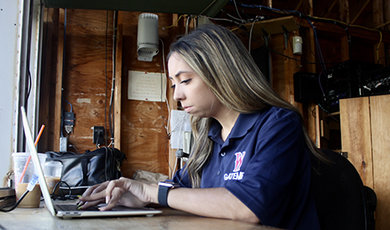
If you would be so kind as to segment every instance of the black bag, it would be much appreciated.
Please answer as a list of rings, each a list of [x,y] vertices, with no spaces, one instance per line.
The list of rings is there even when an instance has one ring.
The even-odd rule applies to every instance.
[[[117,179],[121,176],[120,166],[125,157],[123,153],[117,149],[113,148],[103,147],[92,151],[88,151],[83,154],[77,154],[73,152],[46,152],[47,157],[46,161],[58,161],[62,162],[63,166],[61,180],[67,184],[65,185],[74,189],[78,187],[85,187],[101,183],[108,180]],[[60,188],[63,189],[63,183]]]

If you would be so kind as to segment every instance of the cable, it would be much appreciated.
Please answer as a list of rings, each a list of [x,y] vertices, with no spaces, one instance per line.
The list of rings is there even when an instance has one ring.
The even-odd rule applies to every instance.
[[[242,25],[242,23],[237,22],[233,20],[225,18],[219,18],[207,17],[208,19],[216,21],[224,21],[233,23],[237,25]]]
[[[18,200],[11,208],[7,209],[0,209],[1,212],[9,212],[15,209],[20,203],[29,192],[29,190],[26,190]]]
[[[248,43],[248,52],[251,53],[251,49],[252,35],[254,26],[256,21],[253,21],[250,29]]]
[[[52,194],[51,192],[51,197],[53,200],[57,199],[64,200],[69,199],[73,199],[72,196],[72,192],[71,188],[67,182],[60,180],[61,181],[57,182],[53,189]],[[65,191],[64,187],[61,187],[62,184],[64,184],[68,190],[68,194],[63,194],[63,191]],[[59,195],[56,194],[57,189],[58,189],[58,193]]]
[[[27,186],[27,188],[26,190],[18,200],[11,208],[7,209],[0,209],[0,211],[4,212],[8,212],[11,211],[17,207],[27,194],[35,188],[35,186],[38,182],[38,176],[34,174],[31,179]]]
[[[233,0],[233,1],[235,8],[237,14],[240,19],[243,20],[243,19],[240,14],[236,3],[236,0]]]
[[[278,9],[268,7],[260,5],[253,5],[241,4],[241,6],[253,8],[257,8],[269,10],[273,12],[298,16],[305,19],[308,23],[312,29],[313,32],[315,45],[316,53],[318,57],[319,63],[321,67],[321,71],[319,75],[318,76],[318,80],[323,97],[326,101],[326,95],[323,88],[321,81],[321,76],[323,75],[327,76],[327,70],[320,45],[318,38],[317,32],[316,28],[312,22],[310,16],[306,16],[301,13],[301,12],[294,10],[285,10],[285,11]],[[250,40],[253,27],[253,23],[251,28],[250,35]]]

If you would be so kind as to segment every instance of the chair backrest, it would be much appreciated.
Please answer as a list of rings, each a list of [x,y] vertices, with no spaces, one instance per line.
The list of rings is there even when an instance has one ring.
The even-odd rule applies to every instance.
[[[372,189],[364,186],[359,174],[351,163],[343,156],[335,152],[328,150],[323,150],[324,154],[329,158],[330,162],[324,162],[312,157],[312,187],[318,213],[320,224],[322,230],[334,230],[341,229],[366,230],[373,229],[374,225],[373,220],[373,214],[376,204],[376,196]],[[367,195],[371,196],[371,202],[368,206]],[[371,205],[375,199],[375,205]]]

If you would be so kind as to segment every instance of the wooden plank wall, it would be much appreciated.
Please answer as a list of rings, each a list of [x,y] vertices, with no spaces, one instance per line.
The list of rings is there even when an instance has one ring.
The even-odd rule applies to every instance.
[[[57,10],[46,9],[45,22],[47,37],[45,51],[45,72],[42,82],[43,87],[41,101],[41,121],[47,125],[39,151],[58,150],[58,139],[59,135],[58,126],[59,119],[53,121],[53,117],[59,117],[53,113],[55,105],[54,99],[56,94],[55,85],[62,79],[63,97],[62,107],[68,111],[70,107],[67,103],[71,103],[76,116],[76,122],[73,133],[69,137],[69,141],[74,147],[72,151],[82,152],[96,148],[92,141],[92,126],[104,126],[109,138],[108,114],[112,80],[112,54],[113,12],[101,10],[67,10],[65,46],[64,75],[61,79],[55,80],[56,59],[58,64],[63,55],[56,51],[61,49],[61,44],[53,41],[60,41],[63,24]],[[140,169],[168,174],[174,163],[173,153],[169,146],[169,137],[167,129],[168,107],[166,103],[127,100],[127,91],[128,71],[163,72],[162,57],[162,49],[152,62],[141,62],[137,60],[136,46],[137,40],[137,26],[139,12],[118,12],[118,25],[121,29],[122,48],[121,49],[122,59],[117,61],[117,66],[123,67],[117,72],[121,73],[121,84],[116,86],[121,92],[120,107],[114,111],[120,111],[120,119],[116,118],[117,127],[119,125],[120,142],[116,144],[128,157],[123,166],[124,176],[131,176],[135,170]],[[285,99],[301,109],[311,137],[315,140],[318,135],[318,113],[312,105],[302,105],[294,101],[293,74],[299,70],[316,72],[314,39],[309,26],[299,22],[304,28],[299,29],[304,39],[304,53],[301,57],[291,54],[291,41],[292,33],[289,33],[287,48],[282,34],[271,35],[270,47],[281,54],[272,53],[271,58],[272,86]],[[374,59],[372,48],[376,46],[377,38],[371,38],[372,41],[364,43],[364,39],[354,39],[353,47],[355,51],[369,43],[369,55],[357,52],[349,52],[344,30],[331,36],[330,31],[341,30],[337,26],[316,24],[321,30],[319,40],[327,63],[336,63],[351,57],[358,58],[364,57],[370,60]],[[165,46],[166,56],[170,42],[184,30],[182,21],[176,26],[178,18],[170,14],[159,14],[159,35]],[[172,100],[168,91],[169,104],[170,108],[175,108],[175,104]],[[253,48],[260,46],[254,42]],[[57,102],[62,100],[57,95]],[[295,57],[296,60],[286,57]],[[107,143],[111,142],[107,137]]]
[[[81,153],[87,150],[92,150],[96,148],[93,143],[92,126],[105,126],[108,132],[108,125],[106,124],[111,90],[112,74],[112,20],[113,16],[111,11],[88,10],[68,10],[66,20],[65,58],[63,82],[62,86],[63,90],[63,95],[62,108],[69,112],[71,108],[70,103],[76,116],[76,121],[73,132],[69,137],[69,143],[75,146],[75,150]]]
[[[342,141],[342,151],[347,152],[348,154],[348,158],[358,171],[362,179],[363,183],[371,188],[374,186],[373,177],[372,151],[371,132],[370,107],[369,97],[365,97],[363,98],[358,98],[344,99],[340,100],[340,118]]]
[[[390,183],[389,185],[390,175],[389,165],[390,159],[390,137],[388,134],[390,127],[390,121],[389,117],[390,111],[390,96],[387,95],[370,97],[371,113],[370,112],[372,128],[372,151],[373,161],[374,189],[377,194],[377,202],[376,229],[384,230],[390,228],[390,223],[388,219],[390,215]]]
[[[38,148],[41,152],[54,149],[54,117],[55,94],[56,80],[55,76],[56,74],[56,58],[58,39],[58,9],[50,9],[44,8],[44,20],[43,27],[44,33],[42,44],[44,44],[46,48],[42,49],[42,64],[45,68],[42,68],[41,87],[41,94],[39,104],[39,125],[40,127],[43,123],[46,127],[39,141]]]
[[[64,76],[56,81],[51,71],[44,75],[42,84],[45,88],[41,91],[45,100],[41,101],[41,123],[50,124],[47,128],[46,145],[40,145],[40,151],[58,150],[59,124],[58,114],[56,121],[48,122],[55,116],[47,111],[52,111],[56,103],[52,101],[56,92],[55,87],[47,87],[62,81],[63,109],[70,111],[71,107],[76,116],[76,121],[73,132],[69,136],[69,142],[73,147],[68,150],[81,153],[97,148],[93,143],[91,126],[104,126],[107,133],[107,144],[110,143],[109,136],[108,114],[112,80],[113,12],[101,10],[67,10],[66,14],[66,26]],[[169,170],[169,140],[166,127],[168,118],[168,105],[164,102],[157,102],[135,101],[127,99],[127,75],[129,70],[152,72],[163,72],[162,57],[162,51],[150,62],[141,62],[137,60],[137,28],[139,12],[118,12],[118,27],[122,28],[122,59],[117,61],[122,68],[116,72],[121,72],[121,88],[121,108],[117,108],[116,111],[121,111],[120,123],[120,143],[116,143],[127,157],[122,166],[123,175],[130,177],[138,169],[168,174]],[[172,39],[179,30],[175,27],[169,27],[172,23],[172,14],[159,14],[159,35],[165,46],[165,56]],[[53,34],[48,40],[56,38],[63,31],[58,19],[59,10],[47,10],[53,13],[47,14],[45,24],[47,28],[47,33]],[[57,50],[57,44],[47,43],[47,50],[51,50],[45,58],[47,70],[56,69],[55,62],[51,61],[63,57]],[[174,103],[168,103],[174,108]],[[58,33],[55,28],[60,28]]]
[[[121,141],[121,150],[126,153],[127,158],[122,168],[124,175],[131,176],[135,170],[139,169],[162,173],[168,175],[169,171],[169,139],[166,128],[168,119],[168,108],[166,102],[154,102],[127,100],[128,78],[128,70],[151,72],[163,72],[162,57],[162,48],[158,55],[154,57],[153,62],[141,62],[137,60],[136,46],[137,42],[137,31],[138,17],[139,13],[127,12],[120,12],[118,19],[123,28],[123,35],[122,92]],[[172,19],[171,15],[165,14],[159,14],[159,37],[163,40],[165,47],[165,56],[168,49],[166,48],[170,43],[170,33],[175,33],[175,31],[162,29],[172,24]]]
[[[390,178],[389,167],[390,158],[389,154],[390,148],[390,138],[387,134],[390,127],[390,119],[388,119],[390,98],[389,94],[388,95],[376,96],[345,99],[340,100],[341,133],[342,135],[342,150],[348,153],[348,158],[358,171],[365,185],[374,189],[377,197],[376,218],[376,229],[389,229],[390,224],[387,220],[390,214],[390,186],[388,182]]]

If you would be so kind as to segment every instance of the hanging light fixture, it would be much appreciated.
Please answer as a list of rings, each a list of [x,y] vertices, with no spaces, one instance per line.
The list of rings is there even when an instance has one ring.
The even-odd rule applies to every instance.
[[[137,46],[138,61],[144,61],[151,62],[154,56],[158,54],[159,50],[158,24],[158,15],[150,13],[143,13],[139,15],[138,23]]]

